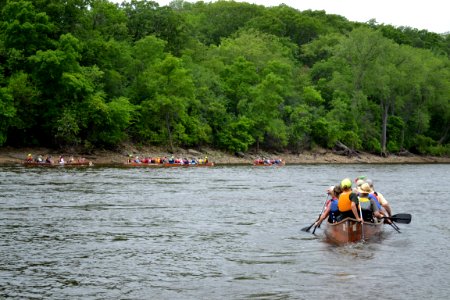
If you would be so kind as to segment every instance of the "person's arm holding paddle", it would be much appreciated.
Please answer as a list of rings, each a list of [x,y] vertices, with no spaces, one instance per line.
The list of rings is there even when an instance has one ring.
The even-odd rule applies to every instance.
[[[321,212],[320,212],[318,217],[316,221],[309,226],[307,227],[302,228],[301,230],[306,232],[310,232],[309,231],[316,223],[320,218],[326,206],[328,201],[329,201],[328,194],[327,197],[324,202],[322,208]]]
[[[362,216],[359,216],[358,211],[358,207],[359,201],[358,196],[354,193],[352,192],[349,197],[350,197],[351,203],[351,209],[354,215],[356,220],[360,222],[363,222],[363,220]]]
[[[326,191],[328,196],[327,196],[327,200],[325,205],[325,209],[319,217],[319,218],[315,223],[314,222],[315,228],[320,227],[321,223],[328,217],[331,210],[331,200],[335,197],[334,190],[335,186],[330,186]],[[332,199],[328,199],[329,196]]]
[[[314,224],[315,227],[319,227],[321,225],[322,221],[326,219],[327,218],[330,211],[331,206],[329,203],[319,218]]]

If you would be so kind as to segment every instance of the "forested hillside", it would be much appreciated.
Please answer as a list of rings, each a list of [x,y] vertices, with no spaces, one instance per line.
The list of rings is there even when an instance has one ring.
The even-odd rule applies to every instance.
[[[125,142],[174,148],[207,146],[228,151],[267,150],[289,150],[296,153],[319,146],[331,149],[338,141],[351,148],[383,155],[405,151],[421,154],[450,155],[450,36],[407,27],[395,27],[374,22],[362,23],[351,22],[341,16],[327,14],[323,11],[299,11],[284,5],[268,8],[252,4],[229,1],[218,1],[213,3],[174,1],[168,6],[161,7],[155,2],[134,0],[117,4],[104,0],[0,0],[0,146],[39,146],[113,149]]]

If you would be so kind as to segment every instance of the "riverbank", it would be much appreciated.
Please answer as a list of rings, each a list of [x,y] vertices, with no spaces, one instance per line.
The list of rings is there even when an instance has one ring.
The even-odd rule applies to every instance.
[[[184,157],[190,158],[195,157],[202,158],[206,156],[217,165],[246,165],[251,164],[253,160],[261,157],[272,158],[281,158],[288,164],[352,164],[357,163],[380,164],[431,163],[450,163],[450,157],[443,157],[421,156],[411,154],[406,156],[391,155],[387,157],[383,157],[367,153],[360,153],[356,156],[349,157],[349,156],[335,154],[330,150],[321,149],[313,152],[304,152],[300,154],[282,153],[272,153],[262,152],[258,154],[246,153],[241,157],[220,151],[209,149],[203,149],[200,151],[189,149],[180,149],[173,154],[175,158]],[[72,152],[65,152],[44,148],[22,148],[0,147],[0,164],[5,165],[17,164],[22,162],[28,154],[45,156],[50,155],[56,159],[61,155],[67,158],[71,156],[78,158],[82,157],[96,165],[114,165],[123,164],[127,159],[130,154],[134,156],[157,157],[171,156],[168,152],[161,148],[155,147],[133,147],[129,146],[117,151],[96,150],[89,154],[83,154]]]

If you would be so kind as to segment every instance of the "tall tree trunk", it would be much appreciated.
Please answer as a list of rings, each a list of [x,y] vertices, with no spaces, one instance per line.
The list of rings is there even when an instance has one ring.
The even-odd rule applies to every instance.
[[[386,150],[387,138],[387,128],[388,118],[389,104],[388,100],[381,101],[382,115],[382,125],[381,144],[381,155],[385,157],[386,156],[387,156]]]
[[[259,146],[259,137],[257,137],[256,140],[256,151],[258,154],[260,149]]]
[[[448,137],[449,129],[450,129],[448,125],[445,129],[444,127],[444,131],[442,137],[439,139],[438,144],[442,145]]]
[[[169,144],[170,150],[173,154],[173,145],[172,136],[170,128],[169,113],[166,113],[166,125],[168,133],[169,140]]]

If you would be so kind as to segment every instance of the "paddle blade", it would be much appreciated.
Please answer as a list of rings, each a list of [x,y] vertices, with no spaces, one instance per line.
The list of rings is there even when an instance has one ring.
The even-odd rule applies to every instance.
[[[400,214],[396,214],[388,218],[391,220],[395,222],[405,224],[409,224],[411,221],[411,214],[408,214],[402,213]]]
[[[308,232],[309,232],[309,231],[315,223],[311,224],[310,226],[302,228],[301,231]]]

